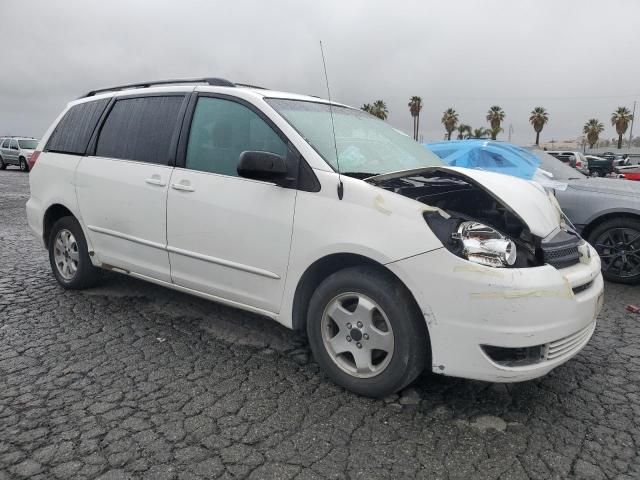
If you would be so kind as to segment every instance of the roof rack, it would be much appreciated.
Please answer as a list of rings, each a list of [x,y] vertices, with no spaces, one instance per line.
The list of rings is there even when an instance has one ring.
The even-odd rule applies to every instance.
[[[242,86],[254,88],[262,88],[253,86],[241,84],[236,84],[228,80],[220,78],[196,78],[194,79],[183,79],[163,80],[135,83],[117,86],[89,91],[88,93],[80,98],[84,98],[94,96],[97,94],[106,92],[137,88],[148,88],[152,86],[163,85],[197,83],[204,83],[213,86],[218,86],[231,87]]]

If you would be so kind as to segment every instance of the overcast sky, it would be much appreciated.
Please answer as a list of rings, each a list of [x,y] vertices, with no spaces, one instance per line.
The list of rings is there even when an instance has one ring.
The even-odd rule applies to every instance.
[[[505,132],[499,138],[506,139],[509,124],[513,125],[515,143],[532,143],[534,135],[528,120],[530,109],[539,105],[548,109],[551,119],[542,134],[541,141],[575,139],[588,118],[597,117],[607,126],[603,138],[616,136],[608,118],[617,105],[633,106],[633,101],[640,98],[640,2],[636,0],[485,0],[428,1],[394,0],[191,1],[0,0],[0,19],[2,27],[2,72],[0,76],[0,134],[41,135],[67,102],[92,89],[121,83],[180,77],[217,76],[276,89],[326,97],[319,44],[323,40],[333,99],[356,107],[383,98],[390,111],[388,122],[411,134],[412,122],[407,105],[410,95],[422,96],[421,133],[426,140],[443,139],[444,130],[439,121],[445,108],[454,107],[464,123],[486,127],[485,113],[491,105],[498,104],[506,111]]]

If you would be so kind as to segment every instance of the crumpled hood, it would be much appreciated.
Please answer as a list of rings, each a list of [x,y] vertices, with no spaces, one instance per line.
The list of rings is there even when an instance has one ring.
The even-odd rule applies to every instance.
[[[635,198],[640,198],[640,182],[636,182],[623,179],[601,178],[584,178],[586,179],[572,180],[568,180],[567,183],[571,189],[585,190],[607,194],[631,196]]]
[[[552,203],[543,187],[533,182],[514,177],[492,172],[455,167],[445,167],[446,170],[453,171],[478,183],[516,213],[527,225],[532,234],[544,238],[554,231],[561,223],[561,212],[557,206]]]
[[[458,167],[438,166],[405,171],[394,172],[373,177],[369,180],[375,183],[394,178],[403,177],[436,171],[441,171],[455,174],[463,179],[480,186],[491,195],[513,211],[527,226],[532,234],[544,239],[561,225],[562,212],[556,202],[552,202],[544,188],[537,183],[507,175],[491,172]]]

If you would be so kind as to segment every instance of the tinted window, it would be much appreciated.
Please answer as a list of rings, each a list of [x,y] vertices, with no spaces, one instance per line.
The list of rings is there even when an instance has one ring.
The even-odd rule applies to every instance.
[[[38,144],[38,140],[19,140],[18,143],[21,149],[32,149],[32,150],[36,148]]]
[[[2,144],[1,148],[9,148],[10,139],[9,141],[9,139],[5,139]]]
[[[106,98],[76,105],[70,108],[60,121],[48,141],[45,150],[75,154],[84,154],[86,150],[92,134],[109,100]]]
[[[18,150],[18,144],[16,140],[11,140],[10,147],[11,149]]]
[[[233,176],[237,176],[237,166],[240,154],[244,151],[264,151],[286,156],[287,146],[271,127],[254,112],[241,104],[228,100],[202,97],[198,100],[191,125],[186,158],[186,167],[190,169]]]
[[[179,112],[184,96],[150,96],[144,97],[118,100],[109,114],[101,130],[98,141],[96,151],[97,156],[132,160],[162,164],[168,164],[170,154],[169,149],[177,124]]]

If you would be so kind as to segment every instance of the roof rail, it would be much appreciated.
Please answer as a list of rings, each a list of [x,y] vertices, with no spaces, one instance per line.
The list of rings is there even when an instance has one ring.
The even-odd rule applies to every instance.
[[[79,98],[84,98],[94,96],[97,94],[106,92],[137,88],[148,88],[152,86],[159,85],[184,84],[191,83],[204,83],[213,86],[235,87],[237,85],[228,80],[220,78],[197,78],[193,79],[182,79],[164,80],[152,81],[128,84],[106,88],[93,90]]]

